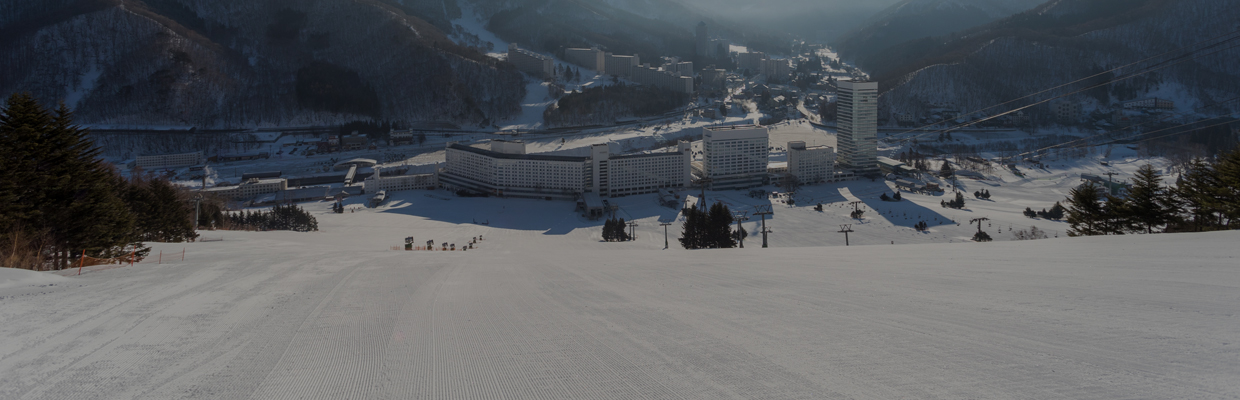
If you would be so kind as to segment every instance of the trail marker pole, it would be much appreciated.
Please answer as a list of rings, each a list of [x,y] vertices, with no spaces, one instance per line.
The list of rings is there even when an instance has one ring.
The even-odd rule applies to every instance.
[[[851,224],[841,224],[840,226],[841,228],[839,232],[844,233],[845,233],[846,241],[846,246],[850,246],[848,235],[848,233],[853,232],[854,232],[851,228]]]
[[[183,252],[181,261],[184,261],[185,255],[185,248],[183,248]]]
[[[157,264],[162,264],[162,249],[159,254],[159,256],[157,260]]]
[[[80,275],[82,271],[82,269],[84,265],[85,254],[85,250],[83,250],[82,253],[82,255],[80,259],[79,267],[79,271],[78,275]]]
[[[133,266],[136,256],[136,246],[131,252],[130,266]]]

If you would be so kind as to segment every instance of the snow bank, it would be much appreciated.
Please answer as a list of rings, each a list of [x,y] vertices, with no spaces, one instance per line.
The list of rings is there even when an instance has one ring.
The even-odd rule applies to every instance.
[[[45,272],[6,268],[0,268],[0,294],[3,294],[5,290],[35,286],[50,286],[66,282],[68,278]]]

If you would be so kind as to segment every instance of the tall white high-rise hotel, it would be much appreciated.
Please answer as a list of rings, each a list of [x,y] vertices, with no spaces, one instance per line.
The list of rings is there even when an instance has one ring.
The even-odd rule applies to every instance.
[[[861,81],[838,81],[838,135],[839,163],[846,168],[850,168],[859,176],[880,173],[877,158],[877,143],[878,83]]]

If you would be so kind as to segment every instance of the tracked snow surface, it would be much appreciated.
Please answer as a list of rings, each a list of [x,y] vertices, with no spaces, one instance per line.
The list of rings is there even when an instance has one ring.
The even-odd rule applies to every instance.
[[[329,214],[327,202],[306,205],[317,214],[322,232],[204,232],[210,243],[156,244],[151,258],[133,267],[88,268],[83,275],[44,280],[0,270],[14,283],[0,288],[0,399],[178,398],[333,399],[618,399],[817,398],[1020,399],[1237,398],[1240,387],[1240,232],[1127,236],[977,243],[761,248],[753,237],[744,249],[699,251],[663,250],[658,224],[643,219],[637,243],[599,243],[597,228],[584,229],[564,203],[526,200],[447,199],[431,192],[399,192],[391,205],[342,214]],[[484,238],[471,252],[391,251],[407,237],[461,245],[479,234]],[[470,206],[490,208],[483,221]]]

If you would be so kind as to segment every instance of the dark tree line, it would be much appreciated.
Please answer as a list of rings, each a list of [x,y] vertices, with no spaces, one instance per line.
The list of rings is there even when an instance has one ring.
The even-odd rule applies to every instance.
[[[168,181],[135,174],[133,179],[125,179],[111,165],[99,159],[99,149],[87,138],[88,132],[73,124],[73,114],[62,104],[55,110],[46,109],[28,94],[15,94],[9,98],[0,115],[0,176],[0,228],[0,262],[6,267],[33,269],[60,269],[70,266],[84,254],[93,258],[112,258],[135,253],[140,258],[150,251],[141,242],[148,241],[180,242],[194,239],[192,211],[183,194]]]
[[[1213,160],[1199,159],[1191,161],[1174,185],[1164,185],[1162,175],[1149,165],[1141,167],[1131,181],[1131,185],[1126,196],[1117,196],[1094,184],[1086,184],[1070,191],[1066,207],[1067,221],[1071,226],[1068,232],[1069,236],[1080,236],[1166,232],[1196,232],[1235,229],[1240,229],[1240,148]]]
[[[1027,206],[1026,210],[1022,213],[1029,218],[1040,218],[1052,220],[1062,220],[1066,214],[1066,210],[1060,202],[1056,202],[1049,211],[1045,208],[1040,211],[1036,211]]]
[[[672,91],[649,86],[617,84],[616,85],[592,87],[566,95],[544,112],[544,121],[550,125],[580,125],[609,123],[614,122],[616,118],[653,116],[667,113],[687,104],[689,99],[687,94]]]
[[[703,210],[697,207],[688,207],[681,211],[685,218],[682,225],[683,229],[680,241],[683,247],[687,249],[728,248],[736,247],[737,235],[731,230],[731,225],[734,221],[731,212],[726,205],[717,202],[707,210]]]
[[[947,208],[960,209],[964,208],[965,204],[965,200],[963,194],[958,192],[953,200],[949,201],[941,201],[941,206]]]
[[[627,222],[622,218],[617,219],[608,219],[605,223],[603,229],[603,239],[608,242],[615,241],[628,241],[633,239],[627,232]]]
[[[232,229],[251,230],[287,230],[301,232],[317,231],[317,220],[313,215],[296,205],[277,205],[267,211],[245,211],[229,213],[224,216],[226,222]]]

